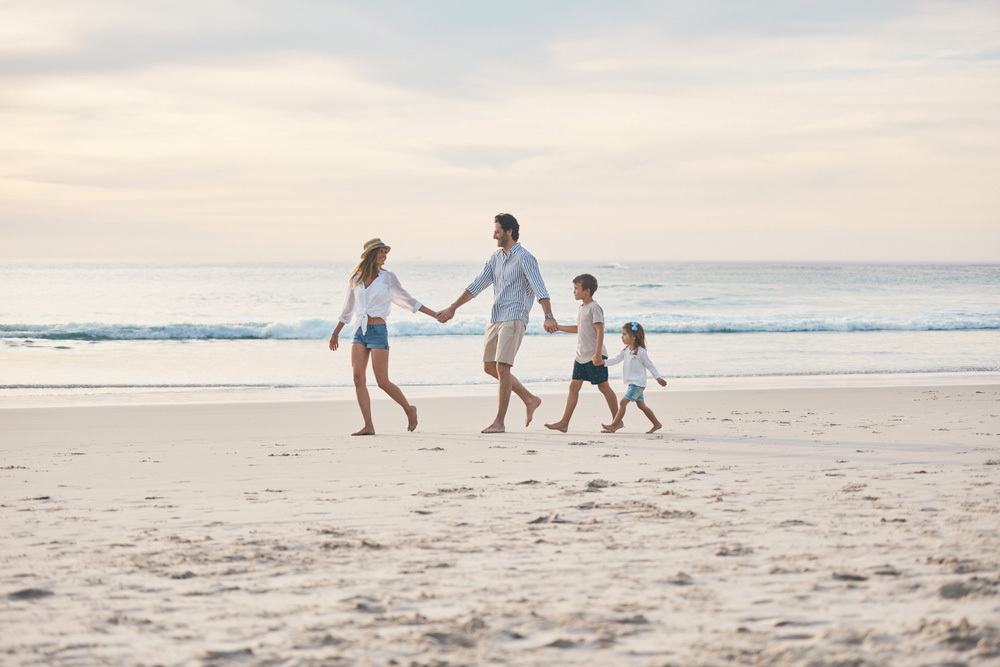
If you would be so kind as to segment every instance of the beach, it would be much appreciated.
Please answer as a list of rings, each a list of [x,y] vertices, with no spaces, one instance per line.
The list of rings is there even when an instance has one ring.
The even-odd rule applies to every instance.
[[[523,425],[523,405],[514,398],[503,435],[481,435],[496,409],[490,396],[428,397],[416,400],[421,422],[408,434],[401,409],[382,398],[373,402],[376,437],[350,437],[360,424],[356,403],[346,400],[18,408],[0,409],[0,663],[12,665],[441,665],[996,664],[1000,648],[1000,384],[979,385],[693,391],[652,388],[646,398],[665,428],[654,434],[634,406],[618,434],[599,433],[608,410],[598,392],[585,390],[567,434],[543,428],[561,414],[566,394],[546,394],[530,428]]]

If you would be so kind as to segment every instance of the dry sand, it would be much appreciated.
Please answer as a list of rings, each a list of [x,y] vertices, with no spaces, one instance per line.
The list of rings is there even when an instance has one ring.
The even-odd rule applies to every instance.
[[[998,664],[1000,652],[1000,386],[976,387],[691,392],[649,391],[647,398],[665,428],[647,437],[645,417],[631,409],[619,434],[598,433],[608,411],[598,393],[584,394],[568,435],[543,428],[562,413],[564,396],[547,396],[531,427],[489,437],[476,432],[490,422],[495,401],[481,398],[420,400],[421,426],[406,434],[404,413],[389,402],[375,402],[376,437],[351,438],[360,421],[353,403],[286,403],[0,410],[0,663],[7,665],[469,665],[718,665],[722,664],[879,665]],[[522,416],[514,399],[509,426]]]

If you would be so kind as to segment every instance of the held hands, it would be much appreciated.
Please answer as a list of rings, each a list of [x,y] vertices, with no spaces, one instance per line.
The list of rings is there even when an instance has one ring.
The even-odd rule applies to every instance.
[[[551,334],[559,331],[559,327],[557,321],[553,318],[546,318],[543,325],[545,331]]]
[[[667,386],[667,381],[661,377],[656,380],[660,386]]]
[[[592,358],[592,363],[596,366],[603,366],[605,363],[602,355],[599,350]]]
[[[455,313],[455,308],[450,306],[438,312],[436,319],[442,324],[447,322],[454,317]]]

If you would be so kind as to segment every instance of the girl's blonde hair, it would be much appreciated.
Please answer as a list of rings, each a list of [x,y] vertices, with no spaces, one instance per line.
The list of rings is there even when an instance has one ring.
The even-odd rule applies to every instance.
[[[630,334],[633,338],[632,344],[630,346],[634,353],[640,347],[645,348],[645,333],[642,325],[635,321],[622,325],[622,332]]]
[[[379,272],[379,268],[377,264],[377,257],[381,246],[373,248],[363,255],[363,257],[350,274],[352,283],[354,287],[362,283],[368,284],[378,276]]]

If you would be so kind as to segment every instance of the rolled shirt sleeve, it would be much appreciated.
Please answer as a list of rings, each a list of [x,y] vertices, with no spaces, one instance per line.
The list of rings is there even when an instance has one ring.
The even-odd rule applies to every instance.
[[[486,263],[482,272],[466,289],[475,297],[479,294],[494,282],[494,273],[497,256],[495,253]]]
[[[539,270],[537,261],[535,257],[525,250],[522,264],[525,276],[535,296],[536,301],[550,298]]]

